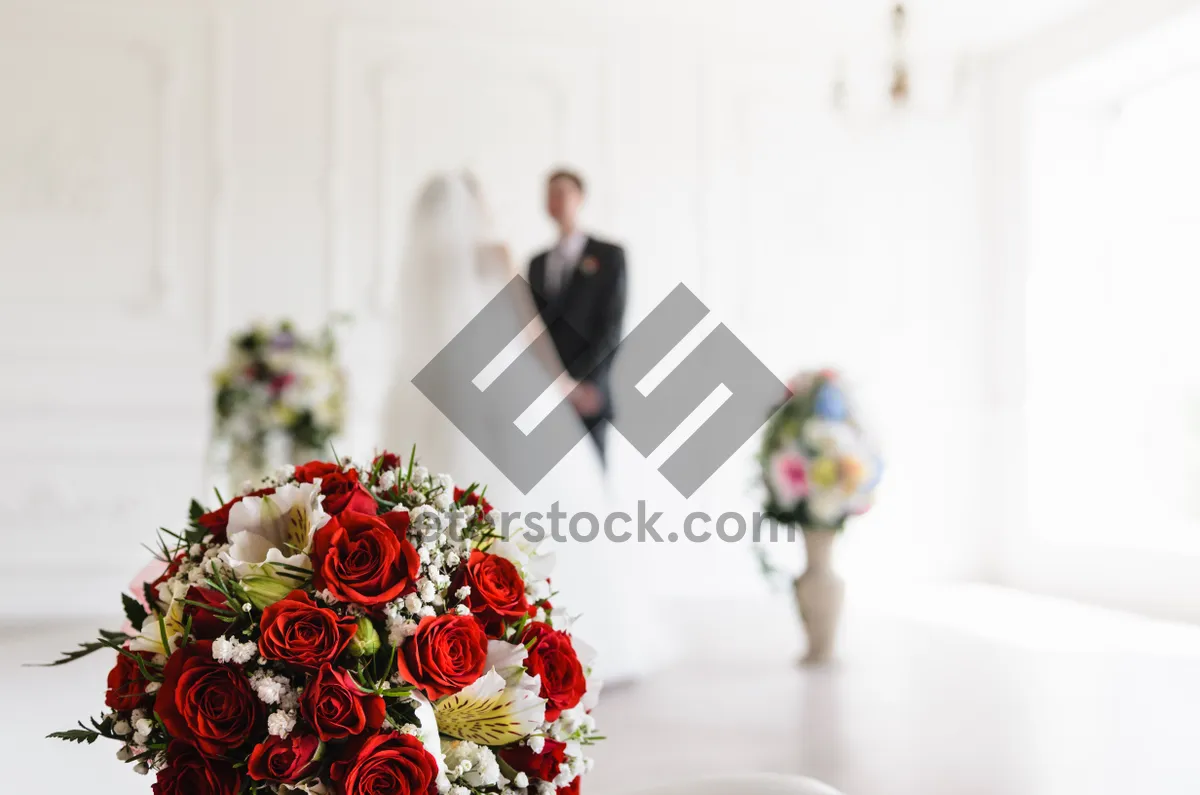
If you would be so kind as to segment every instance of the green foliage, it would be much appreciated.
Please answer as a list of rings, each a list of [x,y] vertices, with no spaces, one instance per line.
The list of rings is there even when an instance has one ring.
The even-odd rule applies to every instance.
[[[121,644],[128,639],[124,633],[98,630],[99,638],[94,641],[81,643],[77,649],[62,653],[60,658],[49,663],[36,664],[36,667],[56,667],[82,658],[102,648],[109,648],[122,651]]]
[[[416,725],[420,725],[416,712],[416,700],[398,700],[389,702],[387,708],[387,713],[395,726],[401,727],[409,724]]]
[[[121,740],[113,732],[113,718],[109,716],[100,721],[90,718],[91,728],[79,721],[79,729],[72,729],[48,734],[47,739],[60,739],[68,742],[92,744],[99,738]]]
[[[102,736],[97,732],[86,729],[73,729],[59,732],[54,732],[48,735],[47,738],[60,739],[70,742],[91,744],[97,739]]]
[[[148,613],[144,606],[137,599],[130,595],[122,593],[122,600],[124,612],[131,625],[135,627],[141,627],[147,618]]]

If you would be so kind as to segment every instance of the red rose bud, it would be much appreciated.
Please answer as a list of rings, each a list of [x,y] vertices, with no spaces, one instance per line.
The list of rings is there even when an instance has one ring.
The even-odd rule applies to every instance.
[[[264,706],[253,691],[245,673],[240,667],[217,662],[212,658],[212,641],[198,641],[176,651],[169,659],[164,670],[164,679],[155,699],[155,711],[171,737],[192,742],[206,756],[222,756],[246,743],[264,718]]]
[[[379,729],[386,716],[386,707],[384,699],[377,695],[364,692],[347,670],[335,669],[326,662],[311,680],[304,691],[301,702],[301,714],[316,730],[320,739],[327,742],[361,734],[365,731]]]
[[[331,610],[318,606],[304,591],[294,590],[285,598],[265,608],[260,623],[261,635],[258,646],[263,657],[284,662],[300,668],[315,670],[324,664],[333,662],[345,649],[355,635],[356,623],[353,618],[341,618]]]
[[[332,780],[337,783],[339,795],[436,795],[438,770],[437,761],[414,736],[392,732],[384,732],[362,737],[351,742],[342,753],[339,761],[333,763],[330,771]]]
[[[379,607],[399,597],[415,591],[420,562],[416,550],[407,538],[408,512],[390,512],[378,516],[347,511],[330,521],[316,533],[313,543],[314,585],[318,590],[327,589],[340,600],[368,607]]]
[[[565,759],[566,743],[546,738],[541,751],[535,754],[526,744],[511,745],[500,750],[500,758],[513,769],[530,777],[550,782],[559,774],[561,766]]]
[[[422,691],[431,701],[459,691],[483,675],[487,656],[488,638],[475,618],[450,613],[421,619],[414,634],[405,641],[397,658],[397,669],[402,678]]]
[[[273,781],[288,785],[295,784],[310,775],[315,771],[322,747],[320,739],[315,735],[293,732],[286,738],[272,736],[255,746],[250,756],[247,769],[251,778],[258,781]]]
[[[375,515],[376,503],[374,497],[360,484],[357,470],[351,469],[343,472],[340,466],[330,463],[314,461],[296,468],[294,475],[298,482],[309,483],[321,479],[321,491],[324,496],[322,507],[330,516],[337,516],[346,511],[350,511]]]
[[[212,640],[223,635],[231,623],[221,617],[226,616],[232,617],[226,596],[218,591],[198,586],[192,586],[184,597],[188,603],[184,605],[183,612],[185,619],[191,618],[191,637],[203,640]]]
[[[472,505],[476,506],[480,511],[485,516],[493,511],[493,506],[476,492],[472,491],[469,495],[461,488],[455,487],[453,494],[455,502],[459,504]]]
[[[139,663],[126,654],[118,653],[117,661],[108,675],[105,702],[108,707],[115,710],[128,711],[148,705],[153,698],[146,693],[146,682]],[[146,660],[152,659],[152,655],[147,653],[132,653]]]
[[[526,667],[530,676],[540,676],[541,686],[540,696],[546,700],[546,718],[548,722],[557,719],[563,710],[575,707],[585,694],[587,685],[585,675],[568,634],[554,629],[545,623],[531,622],[522,633],[522,641],[529,649]]]
[[[181,740],[172,740],[167,749],[168,761],[166,767],[159,771],[151,790],[156,795],[235,795],[242,790],[242,775],[226,761],[209,757],[201,753],[191,744]]]
[[[372,469],[378,471],[399,469],[401,465],[401,459],[398,455],[386,451],[376,456],[372,463]]]
[[[529,606],[525,594],[525,585],[515,566],[505,558],[473,549],[466,563],[458,569],[449,588],[452,594],[465,585],[471,589],[464,602],[484,627],[489,636],[500,637],[505,622],[513,622],[528,614]]]

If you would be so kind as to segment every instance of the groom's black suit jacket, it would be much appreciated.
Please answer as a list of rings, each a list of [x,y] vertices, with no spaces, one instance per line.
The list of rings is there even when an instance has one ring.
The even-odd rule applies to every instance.
[[[590,427],[599,425],[601,419],[611,419],[613,415],[609,377],[611,358],[608,354],[615,350],[620,340],[626,301],[626,270],[624,249],[620,246],[589,237],[579,261],[566,281],[555,294],[547,296],[545,289],[548,251],[537,255],[530,263],[529,280],[538,310],[552,337],[555,346],[571,377],[579,381],[590,381],[598,387],[603,397],[603,406],[597,415],[583,418]]]

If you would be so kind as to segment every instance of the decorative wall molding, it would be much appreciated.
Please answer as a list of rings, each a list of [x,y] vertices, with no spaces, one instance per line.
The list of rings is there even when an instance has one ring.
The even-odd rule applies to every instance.
[[[224,349],[225,339],[229,326],[229,292],[232,288],[229,242],[230,219],[230,198],[234,190],[232,101],[233,85],[233,11],[230,5],[220,4],[212,14],[209,42],[209,110],[211,125],[210,163],[209,226],[206,277],[206,313],[204,335],[209,359],[214,360]]]
[[[32,38],[14,36],[0,41],[0,46],[10,53],[23,52],[26,58],[39,60],[48,58],[57,63],[72,59],[125,58],[141,65],[153,86],[153,150],[147,154],[150,159],[149,193],[153,196],[152,217],[147,219],[146,228],[150,251],[150,270],[138,295],[120,302],[122,310],[142,315],[167,314],[179,267],[173,252],[171,202],[178,187],[174,165],[177,159],[179,111],[180,107],[178,55],[161,43],[139,39],[80,38],[66,33],[54,33]],[[109,200],[104,195],[108,186],[93,182],[66,182],[84,179],[78,172],[55,174],[29,171],[26,180],[50,186],[49,192],[43,194],[41,212],[58,216],[79,215]],[[79,161],[71,161],[63,149],[53,148],[44,160],[27,160],[25,167],[46,169],[79,166]],[[49,126],[55,123],[47,119],[43,142],[49,146],[66,146],[52,143],[67,131]],[[85,311],[94,307],[94,302],[81,297],[71,306],[74,311]],[[20,180],[20,172],[8,178]]]
[[[229,95],[216,96],[215,79],[211,100],[203,99],[220,54],[218,23],[227,11],[191,9],[176,16],[145,14],[134,25],[96,13],[69,13],[63,6],[48,3],[19,18],[0,34],[0,47],[8,54],[21,52],[20,60],[49,75],[62,68],[69,87],[71,68],[103,78],[106,69],[123,69],[113,74],[141,74],[149,90],[135,120],[98,116],[118,142],[126,129],[141,129],[150,142],[141,165],[125,176],[148,204],[144,221],[130,221],[129,253],[148,252],[147,269],[110,299],[79,288],[32,301],[0,299],[4,312],[0,322],[0,357],[35,349],[56,355],[113,348],[127,352],[163,350],[212,338],[220,308],[217,290],[194,289],[211,277],[212,251],[223,251],[227,226],[218,218],[224,207],[206,186],[221,182],[222,166],[205,167],[220,139],[217,120],[209,121]],[[77,111],[65,105],[63,111],[80,117],[68,126],[79,136],[82,157],[107,158],[102,139],[92,140],[87,105],[82,103]],[[51,236],[56,228],[55,211],[51,208],[32,215]],[[33,326],[47,329],[17,347],[10,332]],[[68,117],[51,117],[51,106],[43,105],[47,128],[67,125]],[[67,102],[86,99],[87,84],[80,81],[76,95],[62,98]],[[204,22],[213,24],[212,47],[203,47]],[[119,83],[96,83],[106,90],[122,90]],[[105,252],[111,259],[124,253],[110,247]],[[33,275],[35,291],[49,290],[49,285],[40,285]],[[68,230],[69,216],[62,215],[61,229]],[[107,183],[93,186],[95,190],[109,189]],[[127,190],[114,182],[111,189]]]
[[[77,135],[79,159],[96,158],[99,201],[124,202],[121,232],[108,236],[101,278],[121,279],[98,292],[79,286],[58,292],[58,280],[88,275],[85,243],[59,249],[51,271],[29,274],[28,301],[14,289],[0,292],[0,365],[12,378],[0,396],[0,424],[13,464],[3,472],[6,484],[0,510],[14,522],[9,551],[0,566],[0,616],[31,609],[28,594],[37,588],[50,595],[33,609],[40,615],[118,611],[117,594],[146,555],[139,548],[159,524],[177,524],[201,473],[207,384],[195,361],[220,333],[226,286],[222,278],[228,238],[229,94],[217,65],[228,64],[230,27],[227,4],[185,3],[169,9],[131,0],[100,9],[38,0],[17,13],[3,13],[0,48],[12,63],[48,78],[29,102],[27,136],[36,136],[39,126],[71,128]],[[30,210],[28,219],[42,226],[11,241],[23,251],[38,253],[38,242],[72,230],[69,205]],[[24,91],[32,76],[18,72],[4,76],[3,88]],[[66,157],[50,156],[68,175],[87,174]],[[45,582],[68,582],[71,587],[45,589]]]

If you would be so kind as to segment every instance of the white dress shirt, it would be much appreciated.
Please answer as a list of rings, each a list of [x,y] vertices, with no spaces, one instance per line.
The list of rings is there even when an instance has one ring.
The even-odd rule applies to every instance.
[[[574,270],[578,265],[588,241],[587,235],[580,231],[576,230],[560,240],[556,246],[548,253],[546,262],[545,283],[546,291],[552,295],[556,294],[568,284]]]

